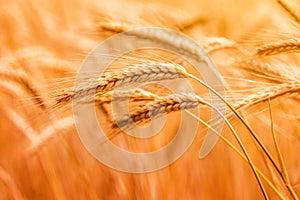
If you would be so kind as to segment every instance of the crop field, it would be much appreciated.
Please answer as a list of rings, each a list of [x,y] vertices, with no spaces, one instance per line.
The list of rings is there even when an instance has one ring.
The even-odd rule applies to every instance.
[[[142,0],[98,0],[46,0],[42,1],[26,0],[0,1],[0,200],[71,199],[167,199],[242,200],[265,199],[298,200],[300,196],[300,59],[300,1],[294,0],[198,0]],[[104,137],[96,136],[101,128]]]

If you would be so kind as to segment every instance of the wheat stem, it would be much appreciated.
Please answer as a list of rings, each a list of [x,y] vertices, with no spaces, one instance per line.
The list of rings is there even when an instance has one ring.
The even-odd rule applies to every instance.
[[[287,170],[285,166],[282,154],[280,150],[276,134],[274,128],[274,123],[272,109],[270,99],[268,99],[269,110],[270,116],[271,126],[271,130],[274,143],[276,151],[280,164],[282,172],[280,174],[281,177],[285,183],[287,188],[291,195],[295,200],[298,200],[298,198],[295,192],[292,188],[290,182]]]
[[[255,169],[254,163],[252,161],[246,149],[243,144],[238,135],[228,120],[217,108],[200,97],[198,97],[199,102],[203,103],[203,104],[207,105],[216,111],[225,122],[228,126],[232,132],[234,136],[239,144],[250,166],[250,167],[254,174],[258,182],[260,188],[262,192],[265,199],[269,199],[268,198],[267,194],[263,186],[262,182]],[[220,135],[219,133],[218,135]]]
[[[238,118],[245,126],[253,137],[257,143],[267,156],[273,165],[280,174],[280,171],[274,160],[271,155],[263,144],[256,135],[255,133],[250,126],[243,118],[233,106],[225,99],[214,89],[210,86],[205,83],[205,82],[193,75],[189,74],[188,76],[193,79],[197,81],[211,91],[225,103],[230,109]]]
[[[186,112],[196,119],[201,123],[207,127],[211,130],[217,135],[239,155],[244,161],[248,162],[248,161],[245,155],[241,152],[227,139],[222,135],[217,132],[217,131],[204,121],[200,118],[191,112],[187,110],[185,110]],[[255,170],[266,182],[272,189],[280,198],[280,199],[285,200],[285,199],[283,196],[272,183],[265,175],[263,172],[262,172],[253,164]]]
[[[265,198],[268,199],[266,192],[258,175],[255,170],[253,163],[248,154],[238,135],[230,123],[224,115],[215,107],[198,96],[193,94],[172,94],[167,96],[161,97],[139,108],[135,111],[125,116],[118,120],[114,123],[114,127],[122,128],[126,126],[132,125],[134,123],[140,124],[146,122],[152,118],[150,117],[155,117],[159,115],[164,113],[168,114],[169,113],[192,108],[195,108],[202,104],[203,105],[207,105],[214,109],[223,119],[229,127],[233,133],[235,137],[242,149],[257,180]]]

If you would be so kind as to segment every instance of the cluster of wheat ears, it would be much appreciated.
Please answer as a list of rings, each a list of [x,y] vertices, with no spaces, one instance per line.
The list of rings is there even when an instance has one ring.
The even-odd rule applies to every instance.
[[[95,2],[87,4],[77,1],[69,8],[74,12],[93,12],[89,17],[82,14],[80,19],[65,16],[59,11],[52,15],[63,16],[61,26],[69,26],[67,31],[53,38],[54,33],[50,28],[61,30],[58,24],[49,25],[47,19],[54,18],[48,13],[55,12],[51,5],[60,7],[69,6],[67,2],[60,6],[57,2],[46,4],[41,7],[30,3],[23,13],[17,5],[11,2],[10,6],[17,16],[11,18],[6,10],[1,8],[4,18],[0,23],[8,27],[3,43],[0,74],[1,102],[0,112],[2,117],[0,121],[1,139],[0,156],[0,199],[67,199],[71,198],[88,199],[155,199],[165,198],[244,199],[300,199],[300,160],[297,155],[300,137],[299,122],[300,60],[297,55],[300,51],[300,38],[296,36],[300,25],[300,5],[288,0],[279,0],[267,4],[279,12],[280,19],[272,25],[290,28],[296,34],[282,33],[277,36],[273,33],[264,34],[254,33],[260,29],[260,24],[247,27],[247,35],[240,34],[240,40],[228,39],[229,37],[206,37],[209,30],[213,31],[205,17],[186,19],[180,15],[182,20],[177,22],[176,17],[159,15],[151,9],[146,17],[139,12],[127,21],[112,15]],[[179,116],[178,112],[186,112],[199,122],[199,130],[194,142],[189,150],[175,163],[159,171],[143,174],[124,173],[110,169],[93,158],[82,145],[75,129],[71,108],[73,100],[81,104],[94,104],[101,126],[108,132],[108,136],[115,144],[133,151],[148,150],[152,151],[165,145],[176,133],[177,124]],[[187,34],[196,41],[206,54],[199,52],[197,48],[188,41],[178,39],[175,35],[156,32],[139,32],[134,36],[138,39],[155,41],[176,51],[177,55],[159,50],[137,50],[117,59],[100,75],[88,74],[81,82],[80,88],[75,89],[76,73],[88,52],[97,44],[112,35],[146,26],[153,26],[170,29]],[[198,74],[189,63],[179,56],[183,55],[204,62],[210,57],[224,80],[225,95],[221,95]],[[131,129],[135,125],[145,125],[164,114],[168,115],[165,126],[158,135],[146,141],[126,136],[121,130]],[[208,129],[219,136],[220,140],[210,154],[202,160],[198,158],[198,152]],[[184,91],[175,93],[155,82],[174,81],[185,78],[196,92],[190,93]],[[111,102],[123,102],[129,98],[129,115],[114,116],[111,110]],[[210,110],[214,110],[225,123],[222,134],[210,126]],[[211,103],[211,93],[228,107],[225,115]],[[34,10],[38,16],[47,16],[40,19],[44,24],[39,28],[32,19],[36,18],[28,12]],[[12,27],[25,15],[24,23],[29,27],[20,27],[20,33]],[[72,25],[76,20],[82,27],[73,33]],[[95,23],[90,21],[99,12],[104,15]],[[201,115],[197,116],[188,110],[192,108],[199,108]],[[25,38],[30,41],[19,46],[19,41]],[[71,52],[70,59],[64,59],[66,52]],[[31,30],[29,39],[25,30]],[[222,32],[231,31],[223,27]],[[259,3],[254,3],[258,11]],[[263,38],[273,34],[268,40]],[[112,3],[106,7],[117,6]],[[13,32],[16,36],[7,36]],[[102,57],[115,55],[98,55]],[[40,40],[42,45],[36,46]],[[50,42],[53,46],[48,48]]]

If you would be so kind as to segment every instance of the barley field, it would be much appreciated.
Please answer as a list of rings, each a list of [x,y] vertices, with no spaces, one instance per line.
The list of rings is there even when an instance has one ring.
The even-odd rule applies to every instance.
[[[300,102],[299,97],[300,85],[300,2],[296,0],[213,0],[209,1],[181,0],[115,0],[111,1],[81,0],[46,0],[42,1],[26,0],[0,1],[0,144],[0,200],[13,199],[19,200],[44,199],[209,199],[272,199],[300,199]],[[156,161],[169,164],[156,170],[150,170],[140,173],[119,170],[99,162],[84,144],[79,125],[75,122],[74,103],[92,106],[99,124],[112,144],[131,152],[152,152],[165,146],[175,137],[178,129],[185,126],[184,139],[192,142],[179,158],[170,163],[172,150]],[[87,72],[81,81],[80,87],[74,87],[80,70],[90,54],[95,48],[116,35],[144,27],[154,27],[170,31],[163,35],[146,31],[134,33],[136,40],[154,41],[175,52],[158,49],[136,49],[118,57],[113,54],[96,54],[98,60],[114,59],[103,73]],[[183,58],[191,58],[204,63],[204,67],[215,66],[223,85],[224,95],[220,93],[201,76],[192,64]],[[160,121],[163,125],[156,135],[149,131],[143,131],[144,138],[132,137],[126,133],[137,127],[155,126]],[[214,139],[220,133],[218,141],[201,156],[200,151],[208,140],[206,135],[210,130]],[[123,98],[128,100],[127,116],[113,111],[113,104],[123,108]],[[144,159],[138,163],[146,168],[155,164],[156,160]],[[224,123],[221,129],[216,130],[211,124],[217,118]],[[215,105],[213,96],[227,108],[223,113]],[[181,83],[186,80],[195,92],[191,93]],[[167,82],[180,90],[175,92],[166,87]],[[177,38],[176,33],[183,34],[188,38],[181,40]],[[106,142],[99,141],[93,148],[97,149]],[[112,152],[100,152],[99,155],[113,156]],[[126,46],[126,42],[118,43],[114,48]],[[128,169],[135,167],[128,162]],[[97,64],[93,62],[86,62],[92,66]],[[90,119],[86,118],[85,123],[90,124]],[[194,44],[200,45],[200,52]],[[94,96],[87,95],[94,90]],[[173,151],[180,149],[179,144]]]

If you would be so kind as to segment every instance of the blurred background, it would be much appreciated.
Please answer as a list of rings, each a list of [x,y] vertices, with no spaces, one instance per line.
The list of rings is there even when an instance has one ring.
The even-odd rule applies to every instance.
[[[280,72],[292,72],[293,80],[299,80],[299,56],[295,54],[262,57],[254,56],[257,46],[270,42],[288,38],[297,38],[299,34],[299,23],[290,15],[299,13],[297,1],[287,1],[293,10],[289,13],[277,1],[267,0],[226,0],[197,1],[191,0],[140,1],[118,0],[114,1],[78,0],[48,0],[42,1],[28,0],[0,1],[0,174],[0,199],[208,199],[264,199],[259,186],[248,164],[221,139],[211,153],[203,159],[197,158],[207,128],[201,124],[195,141],[179,160],[165,168],[151,173],[139,174],[124,173],[111,169],[94,159],[83,146],[76,131],[72,117],[71,106],[62,110],[52,105],[56,103],[53,94],[62,87],[72,86],[72,81],[65,83],[62,78],[74,76],[87,55],[91,51],[101,42],[116,33],[139,27],[151,26],[167,28],[183,32],[204,47],[214,38],[221,38],[235,43],[239,48],[213,46],[213,51],[208,54],[231,88],[230,97],[232,101],[241,101],[260,91],[292,81],[279,76]],[[299,83],[291,94],[283,95],[244,108],[241,112],[273,157],[278,166],[284,161],[279,170],[288,176],[280,175],[254,143],[252,137],[243,125],[234,116],[229,118],[248,150],[255,164],[267,177],[262,181],[270,199],[296,199],[300,194],[300,160],[298,154],[300,149],[299,108]],[[277,77],[272,70],[265,73],[255,70],[260,66],[254,65],[250,71],[242,67],[245,62],[237,64],[238,59],[256,61],[264,66],[268,64],[277,66]],[[272,134],[272,125],[275,130],[282,157],[278,157]],[[229,129],[225,128],[222,134],[238,147]],[[57,82],[64,82],[63,86],[57,86]],[[172,130],[173,124],[169,123],[169,130]],[[160,136],[162,141],[169,137]],[[273,114],[270,119],[270,106]]]

